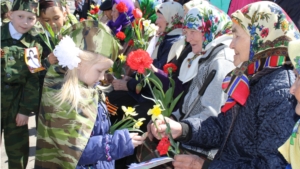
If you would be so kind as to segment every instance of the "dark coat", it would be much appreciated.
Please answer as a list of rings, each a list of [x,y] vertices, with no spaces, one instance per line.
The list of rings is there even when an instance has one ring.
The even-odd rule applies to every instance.
[[[289,138],[296,120],[295,111],[296,99],[290,94],[289,90],[296,77],[290,68],[286,67],[276,69],[266,69],[260,72],[250,80],[250,93],[245,106],[237,105],[224,114],[223,112],[217,117],[211,117],[202,122],[196,119],[187,119],[182,121],[188,124],[192,133],[191,139],[184,143],[191,145],[209,149],[215,148],[219,148],[219,152],[208,168],[229,169],[234,169],[267,168],[274,169],[285,168],[286,162],[277,149]]]

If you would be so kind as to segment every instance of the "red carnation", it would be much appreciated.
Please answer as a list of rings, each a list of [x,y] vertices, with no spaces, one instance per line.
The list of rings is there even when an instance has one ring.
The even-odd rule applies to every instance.
[[[261,32],[261,34],[260,34],[262,38],[267,37],[269,32],[269,29],[268,28],[264,28]]]
[[[126,35],[122,32],[121,31],[117,33],[116,36],[117,38],[123,41],[126,37]]]
[[[173,63],[167,63],[169,64],[165,64],[163,67],[163,71],[168,74],[170,73],[168,72],[175,72],[177,70],[177,66]]]
[[[171,145],[169,140],[167,136],[166,136],[162,138],[159,143],[156,149],[157,149],[160,155],[164,155],[167,154],[170,144]]]
[[[90,14],[92,15],[96,14],[96,11],[94,10],[90,10]]]
[[[128,9],[125,3],[123,2],[119,2],[121,3],[117,4],[116,9],[117,9],[119,13],[124,13],[128,11]]]
[[[81,18],[80,21],[80,22],[85,21],[85,18]]]
[[[139,19],[142,18],[143,14],[141,10],[139,8],[135,8],[132,12],[133,15],[135,19]]]
[[[139,73],[142,74],[144,73],[146,68],[150,68],[153,61],[149,54],[146,51],[139,49],[138,50],[130,52],[127,58],[127,63],[131,69],[135,70]]]
[[[100,9],[99,10],[99,6],[95,6],[95,8],[93,10],[97,13],[98,13]]]
[[[133,46],[134,45],[134,41],[131,39],[130,41],[129,39],[128,46]]]

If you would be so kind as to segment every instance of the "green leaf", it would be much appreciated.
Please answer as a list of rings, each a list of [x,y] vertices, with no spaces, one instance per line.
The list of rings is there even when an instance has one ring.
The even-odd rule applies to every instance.
[[[168,114],[168,118],[170,116],[173,111],[174,108],[181,97],[183,93],[183,92],[179,94],[174,100],[171,104],[168,110],[169,110]]]
[[[165,108],[168,108],[173,96],[173,88],[172,87],[170,88],[166,91],[164,100],[165,104],[167,107]]]
[[[163,95],[163,97],[165,97],[164,94],[164,92],[162,88],[161,82],[159,79],[158,81],[154,79],[149,77],[150,78],[148,78],[150,82],[152,82],[155,86],[156,88],[157,86],[158,90],[160,90]],[[156,78],[158,79],[157,76]]]
[[[138,129],[128,128],[128,131],[133,132],[137,132],[144,133],[144,132]]]

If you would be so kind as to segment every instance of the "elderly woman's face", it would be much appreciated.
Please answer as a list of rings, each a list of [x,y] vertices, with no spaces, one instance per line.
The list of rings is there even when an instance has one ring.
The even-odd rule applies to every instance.
[[[112,13],[111,14],[113,23],[114,22],[115,22],[118,17],[119,17],[119,13],[117,9],[116,8],[116,4],[114,4],[112,8]]]
[[[199,54],[202,50],[202,42],[203,44],[202,33],[200,31],[192,29],[184,29],[183,31],[186,37],[186,41],[189,42],[192,48],[192,52],[196,54]]]
[[[167,26],[167,22],[164,16],[160,13],[155,13],[157,14],[157,18],[156,22],[155,22],[159,29],[158,28],[158,33],[163,33],[165,30]]]
[[[296,74],[296,79],[292,86],[291,85],[290,92],[293,96],[294,95],[297,101],[297,104],[295,110],[296,114],[300,115],[300,76],[296,70],[294,70],[295,76]]]
[[[232,41],[229,47],[235,51],[234,60],[234,64],[235,66],[239,66],[242,63],[249,60],[250,46],[250,37],[242,27],[235,23],[233,23],[232,31],[233,33],[233,37]]]

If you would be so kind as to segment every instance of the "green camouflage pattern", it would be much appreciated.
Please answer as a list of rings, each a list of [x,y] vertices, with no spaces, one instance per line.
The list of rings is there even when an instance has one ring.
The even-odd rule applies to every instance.
[[[28,126],[17,127],[15,121],[16,115],[19,113],[28,116],[33,112],[38,112],[39,82],[37,73],[30,73],[24,59],[24,49],[35,46],[38,47],[40,53],[42,53],[42,48],[36,39],[28,33],[23,34],[20,40],[12,39],[9,32],[9,24],[6,24],[1,27],[1,49],[5,52],[1,60],[1,128],[4,129],[4,135],[6,151],[8,156],[8,162],[9,168],[25,169],[27,164],[29,152],[29,145]]]
[[[14,0],[12,7],[12,11],[16,11],[19,10],[24,11],[31,12],[37,15],[38,17],[39,11],[39,4],[37,0]]]
[[[1,0],[1,15],[5,13],[6,13],[11,10],[12,6],[11,2],[8,0]]]
[[[66,71],[58,65],[51,65],[48,69],[44,82],[41,106],[38,123],[37,134],[36,156],[35,169],[70,168],[75,168],[88,141],[92,131],[97,113],[98,93],[94,92],[94,97],[86,98],[85,103],[82,107],[89,105],[94,107],[94,111],[91,111],[80,108],[77,113],[74,109],[69,112],[71,107],[69,103],[64,103],[58,107],[59,103],[54,97],[59,91],[63,83],[63,77]]]
[[[70,110],[71,106],[69,103],[64,103],[60,106],[55,96],[60,90],[64,81],[63,77],[67,70],[56,64],[50,66],[47,71],[44,81],[40,113],[38,122],[35,169],[45,169],[68,168],[72,169],[76,168],[78,162],[85,148],[93,129],[97,114],[97,106],[100,100],[104,100],[100,93],[100,88],[93,89],[93,94],[83,100],[76,112],[75,109]],[[97,49],[105,42],[115,43],[116,48],[111,47],[106,49],[113,53],[112,49],[118,51],[118,45],[115,41],[113,36],[109,32],[106,26],[92,21],[77,23],[65,31],[63,35],[70,35],[73,39],[79,48],[102,54],[106,56],[110,56],[109,52],[104,52]],[[87,45],[83,45],[80,40],[84,41],[82,34],[86,32]],[[80,84],[81,89],[86,90],[83,84]],[[91,107],[91,109],[86,109],[86,107]],[[90,31],[87,34],[86,31]]]
[[[111,33],[109,28],[104,24],[100,22],[92,20],[88,20],[72,25],[73,26],[63,32],[63,35],[70,35],[73,39],[76,45],[81,49],[94,52],[109,58],[113,60],[114,61],[116,60],[119,52],[120,46],[120,45],[116,39],[115,39]]]

